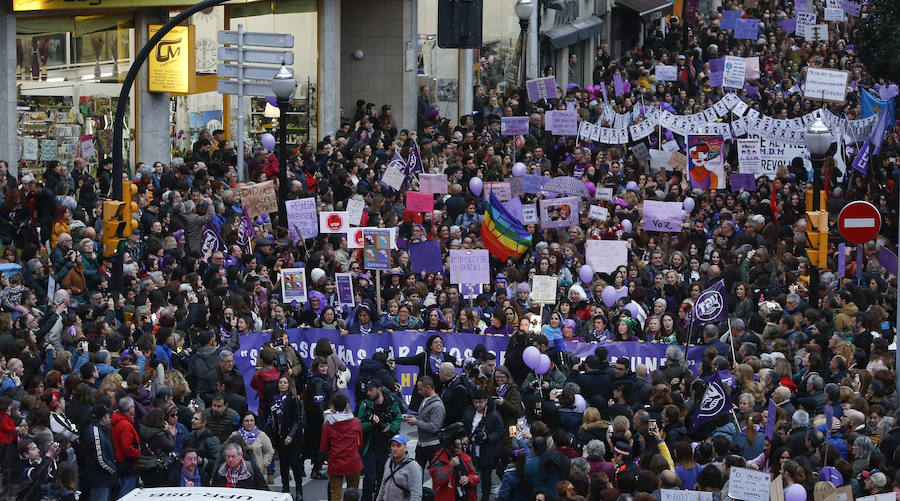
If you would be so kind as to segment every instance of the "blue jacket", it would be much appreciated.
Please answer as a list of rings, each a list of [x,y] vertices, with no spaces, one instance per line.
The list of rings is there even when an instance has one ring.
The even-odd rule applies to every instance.
[[[514,467],[511,467],[503,472],[501,483],[497,496],[497,501],[528,501],[532,499],[531,491],[525,481],[519,477]]]
[[[88,479],[90,487],[112,487],[116,485],[118,480],[116,459],[110,429],[99,425],[96,421],[92,421],[83,432],[80,441],[87,467],[81,478]]]

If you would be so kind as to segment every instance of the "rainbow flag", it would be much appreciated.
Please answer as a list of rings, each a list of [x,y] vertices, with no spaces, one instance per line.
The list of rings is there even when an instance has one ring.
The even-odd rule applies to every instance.
[[[481,230],[481,236],[485,247],[494,256],[505,261],[510,257],[519,258],[531,245],[532,237],[526,230],[504,207],[497,197],[491,192],[488,208],[485,212]]]

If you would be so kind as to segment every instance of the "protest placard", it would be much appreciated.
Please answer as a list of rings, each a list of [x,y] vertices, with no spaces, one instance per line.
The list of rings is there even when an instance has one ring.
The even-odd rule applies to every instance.
[[[537,224],[539,220],[537,208],[537,204],[522,204],[522,224]]]
[[[440,247],[440,242],[435,240],[430,240],[421,242],[414,242],[409,245],[409,252],[412,269],[414,273],[418,274],[424,271],[431,273],[442,273],[444,269],[442,255]]]
[[[523,192],[527,194],[536,194],[540,192],[544,184],[551,179],[538,175],[526,174],[523,178]]]
[[[615,95],[618,97],[624,95],[624,83],[621,75],[618,71],[613,75],[614,87]]]
[[[609,212],[607,208],[595,205],[591,205],[589,208],[589,218],[594,220],[605,221],[608,219]]]
[[[785,501],[784,494],[783,480],[781,475],[779,475],[769,484],[769,501]]]
[[[891,501],[896,499],[896,495],[892,492],[884,493],[856,498],[856,501]],[[836,499],[828,501],[853,501],[852,492],[850,497],[844,500],[838,500]],[[836,490],[831,492],[838,492]]]
[[[581,201],[579,197],[563,197],[549,200],[544,199],[540,200],[540,220],[542,228],[564,228],[578,224]]]
[[[353,289],[353,275],[350,273],[335,273],[335,282],[338,305],[342,305],[355,306],[355,301]]]
[[[749,139],[738,139],[738,152],[739,172],[756,175],[760,175],[762,168],[760,145],[760,140],[757,138]]]
[[[852,488],[850,485],[845,485],[833,490],[814,492],[814,501],[852,501],[854,500]],[[859,501],[865,500],[870,501],[895,501],[896,497],[889,498],[887,494],[878,494],[878,495],[855,498]],[[776,501],[771,499],[770,499],[770,501]]]
[[[362,216],[365,205],[365,203],[361,195],[357,195],[347,201],[346,211],[348,214],[348,224],[355,226],[359,226],[361,223]]]
[[[578,115],[576,110],[556,110],[545,113],[546,121],[546,128],[554,135],[578,135]]]
[[[362,233],[363,239],[363,268],[373,270],[390,270],[390,254],[392,246],[391,241],[391,233],[390,229],[375,228],[364,228]]]
[[[533,102],[545,99],[554,99],[558,97],[557,90],[557,84],[553,76],[541,78],[526,81],[526,88],[528,95],[528,99]]]
[[[756,40],[759,33],[759,20],[751,18],[741,18],[737,20],[733,37],[736,39],[745,39]]]
[[[408,191],[406,193],[406,208],[409,210],[425,212],[432,212],[434,209],[434,198],[433,194]]]
[[[531,302],[538,304],[555,304],[557,299],[557,275],[552,276],[535,274],[532,278],[532,283]]]
[[[347,211],[324,211],[319,213],[319,233],[346,233],[349,227],[349,219]]]
[[[807,28],[805,37],[804,37],[806,41],[810,42],[814,42],[819,41],[828,40],[828,23],[820,23]]]
[[[674,65],[657,65],[655,68],[656,79],[658,82],[675,81],[677,80],[677,67]]]
[[[524,185],[524,179],[521,177],[507,177],[509,178],[504,178],[504,182],[508,183],[510,187],[510,192],[512,196],[520,195],[524,193],[523,189]]]
[[[769,493],[767,487],[770,483],[770,474],[755,470],[744,468],[732,467],[730,471],[728,496],[736,500],[749,501],[769,501]]]
[[[731,56],[726,56],[723,77],[723,87],[728,88],[743,88],[745,77],[746,63],[744,58]]]
[[[405,173],[397,167],[391,164],[389,164],[386,168],[382,176],[381,182],[386,185],[396,190],[400,190],[405,179]]]
[[[595,199],[600,200],[606,200],[611,201],[613,197],[614,188],[609,187],[597,187],[595,193]]]
[[[452,249],[449,251],[450,263],[450,282],[454,284],[486,284],[490,283],[489,251],[484,249]]]
[[[245,185],[240,188],[241,203],[247,210],[249,217],[255,218],[264,213],[276,212],[278,210],[277,205],[277,193],[275,189],[274,181],[266,181],[261,183],[257,183],[249,186]]]
[[[837,22],[844,22],[845,18],[845,14],[842,8],[826,8],[824,11],[824,16],[826,21]]]
[[[483,190],[482,195],[484,199],[489,199],[491,192],[501,201],[506,201],[510,200],[512,196],[510,184],[506,182],[491,182],[487,183],[483,183]]]
[[[514,116],[512,117],[501,117],[501,135],[506,136],[511,136],[528,134],[529,126],[529,118],[526,116]]]
[[[687,156],[679,151],[673,151],[668,161],[668,166],[675,170],[684,172],[687,166]]]
[[[736,28],[737,22],[740,17],[742,12],[735,10],[727,9],[722,11],[722,16],[720,24],[720,28],[723,30],[733,30]]]
[[[808,99],[820,99],[830,101],[843,102],[846,100],[847,84],[850,72],[809,67],[807,70],[807,76],[804,88],[804,96]]]
[[[661,501],[712,501],[712,492],[703,491],[670,489],[669,489],[660,489],[661,498],[660,496]]]
[[[285,268],[280,270],[282,295],[282,302],[288,304],[297,301],[297,303],[304,303],[307,301],[306,268]]]
[[[756,176],[750,173],[736,173],[732,172],[730,176],[731,185],[732,191],[736,192],[741,190],[750,191],[757,191]]]
[[[444,194],[448,193],[448,182],[446,174],[440,173],[436,174],[418,173],[419,186],[419,190],[421,193]]]
[[[841,0],[841,9],[847,14],[855,17],[859,17],[861,12],[861,8],[862,0]]]
[[[586,263],[590,265],[596,273],[611,273],[619,266],[627,266],[629,245],[627,241],[609,240],[587,240],[585,243],[585,249]]]
[[[316,199],[312,197],[286,201],[286,205],[289,230],[289,236],[292,241],[314,238],[318,236],[319,232],[319,223],[317,216]]]
[[[672,171],[672,167],[668,163],[671,156],[672,152],[650,148],[649,153],[651,157],[650,166],[651,172],[660,169],[664,169],[668,171]]]
[[[807,37],[807,30],[813,30],[816,23],[816,14],[809,12],[805,12],[798,9],[796,27],[796,36]]]
[[[651,158],[648,148],[646,144],[642,142],[638,142],[631,147],[632,152],[638,160],[640,162],[650,162]]]
[[[784,30],[786,34],[790,35],[796,32],[797,24],[797,18],[788,18],[778,22],[778,25]]]
[[[683,214],[682,203],[678,202],[665,202],[646,200],[643,207],[644,229],[648,231],[673,232],[680,232],[682,229]]]

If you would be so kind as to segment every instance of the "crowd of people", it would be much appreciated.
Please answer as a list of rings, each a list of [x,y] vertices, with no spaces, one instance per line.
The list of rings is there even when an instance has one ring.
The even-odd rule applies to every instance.
[[[475,109],[457,123],[434,109],[427,86],[420,94],[418,130],[398,130],[389,107],[361,101],[343,116],[341,128],[315,144],[297,144],[288,158],[289,199],[314,197],[319,211],[342,210],[353,197],[364,200],[364,226],[398,228],[398,242],[380,289],[344,233],[294,240],[276,214],[254,220],[255,239],[245,243],[234,148],[221,131],[203,131],[190,157],[135,166],[141,222],[119,251],[125,273],[120,295],[112,292],[113,259],[101,249],[103,203],[115,182],[110,159],[91,172],[82,158],[70,166],[51,161],[42,175],[16,176],[0,161],[0,263],[7,272],[0,280],[0,463],[3,493],[25,500],[112,501],[140,486],[217,486],[283,490],[302,500],[304,477],[328,482],[330,500],[524,500],[660,501],[664,489],[705,490],[716,500],[728,500],[731,468],[755,468],[783,485],[786,501],[802,501],[846,485],[856,497],[900,489],[900,402],[895,384],[896,264],[880,262],[897,237],[898,168],[895,124],[866,172],[840,172],[829,158],[822,173],[832,231],[826,267],[815,268],[806,255],[806,194],[814,181],[799,159],[750,190],[692,190],[684,171],[651,170],[632,150],[636,143],[609,146],[551,134],[544,129],[544,111],[574,106],[583,120],[599,120],[604,98],[575,84],[550,101],[524,103],[521,91],[475,88]],[[615,112],[664,103],[683,115],[704,110],[724,94],[709,85],[709,59],[727,55],[760,58],[761,75],[736,94],[766,117],[796,118],[818,107],[798,90],[807,66],[850,71],[847,102],[826,105],[838,117],[853,119],[861,115],[859,90],[876,84],[858,60],[852,32],[859,18],[829,24],[829,38],[812,42],[787,34],[778,22],[796,15],[792,1],[760,0],[743,15],[760,19],[760,40],[737,40],[718,26],[724,9],[739,9],[737,1],[684,23],[673,16],[665,34],[651,29],[643,44],[614,59],[602,43],[589,87],[623,75],[628,91],[607,97]],[[531,243],[520,258],[491,259],[491,281],[469,295],[450,282],[448,250],[483,248],[481,228],[489,202],[471,191],[470,180],[503,181],[520,161],[528,174],[570,178],[614,190],[613,200],[585,200],[578,224],[562,229],[525,225]],[[298,352],[296,328],[333,329],[348,337],[415,330],[423,339],[407,358],[385,350],[351,368],[328,338]],[[405,211],[406,190],[394,190],[379,181],[388,163],[417,147],[426,173],[446,173],[449,193],[436,195],[433,212]],[[855,255],[838,256],[835,214],[850,200],[870,200],[882,213],[881,235]],[[693,197],[681,232],[646,232],[641,223],[644,200],[681,201]],[[587,240],[628,240],[628,262],[611,273],[581,274]],[[694,308],[702,291],[723,283],[728,321],[695,323]],[[444,340],[460,333],[509,338],[502,354],[471,345],[472,358],[455,357]],[[413,273],[409,245],[426,240],[440,242],[445,271]],[[665,362],[654,367],[609,354],[620,343],[665,345]],[[307,268],[309,302],[282,302],[280,269]],[[234,367],[244,336],[258,331],[272,334],[255,356],[256,372],[249,379]],[[247,153],[251,181],[277,179],[280,167],[273,152]],[[530,297],[533,275],[557,276],[557,302],[544,307]],[[529,115],[529,134],[516,138],[500,135],[501,116]],[[335,273],[353,274],[354,306],[338,305]],[[698,420],[707,394],[720,388],[727,407],[707,420]],[[678,80],[657,83],[652,69],[656,64],[676,64]],[[402,366],[419,370],[408,402],[398,375]],[[654,149],[681,138],[660,130],[641,142]],[[203,234],[213,226],[225,249],[210,251]],[[530,347],[551,359],[549,369],[527,362]],[[701,359],[687,363],[686,346],[706,347]],[[606,220],[588,218],[591,203],[608,209]],[[736,172],[736,149],[728,145],[726,173]],[[576,357],[570,347],[591,343],[589,356]],[[810,7],[823,20],[825,3],[815,0]],[[526,204],[553,194],[519,195]]]

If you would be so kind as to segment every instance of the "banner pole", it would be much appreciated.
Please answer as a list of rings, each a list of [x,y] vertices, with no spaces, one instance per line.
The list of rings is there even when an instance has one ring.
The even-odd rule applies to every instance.
[[[736,353],[735,352],[733,332],[731,329],[730,316],[728,320],[729,343],[730,343],[734,363],[737,363]]]
[[[376,292],[377,312],[380,317],[382,313],[381,296],[382,298],[381,285],[381,270],[376,270]]]

